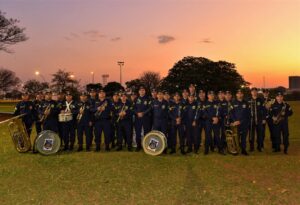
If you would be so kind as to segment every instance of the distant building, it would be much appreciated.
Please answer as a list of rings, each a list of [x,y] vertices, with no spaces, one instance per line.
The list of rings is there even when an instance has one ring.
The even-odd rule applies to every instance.
[[[289,92],[298,91],[300,91],[300,76],[289,76]]]

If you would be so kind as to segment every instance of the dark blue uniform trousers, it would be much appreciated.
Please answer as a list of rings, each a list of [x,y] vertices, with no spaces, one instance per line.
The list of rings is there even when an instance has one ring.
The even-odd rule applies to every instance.
[[[110,139],[111,135],[111,123],[109,119],[99,119],[101,120],[97,120],[95,123],[94,129],[95,139],[96,146],[100,146],[101,142],[101,138],[102,132],[104,133],[105,141],[105,145],[108,146],[111,141]]]
[[[221,137],[220,132],[220,125],[218,124],[214,124],[210,121],[206,121],[205,126],[205,149],[208,150],[209,146],[213,149],[216,145],[220,151],[221,150],[223,146],[222,145]],[[213,137],[212,135],[213,132]]]
[[[75,125],[74,121],[70,121],[68,122],[64,122],[62,123],[63,133],[63,138],[65,147],[68,147],[70,142],[70,146],[73,147],[75,140]]]
[[[92,140],[91,142],[91,125],[90,127],[88,123],[79,123],[77,126],[77,133],[78,143],[79,145],[83,145],[83,135],[85,135],[86,141],[86,148],[90,148]]]
[[[137,146],[140,147],[141,147],[141,137],[142,127],[144,130],[144,135],[145,135],[149,132],[151,131],[151,117],[147,116],[144,116],[141,118],[136,117],[135,120],[135,126],[136,138]]]
[[[132,124],[129,118],[125,120],[120,120],[117,127],[118,129],[117,135],[118,137],[117,141],[118,145],[118,146],[122,146],[123,142],[123,139],[125,139],[125,141],[129,148],[132,147]]]

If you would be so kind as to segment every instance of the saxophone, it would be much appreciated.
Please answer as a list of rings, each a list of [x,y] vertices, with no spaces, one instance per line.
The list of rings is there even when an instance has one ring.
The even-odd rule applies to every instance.
[[[285,117],[286,104],[284,101],[283,104],[281,111],[277,114],[279,115],[273,117],[273,124],[277,125],[278,124],[282,121]]]

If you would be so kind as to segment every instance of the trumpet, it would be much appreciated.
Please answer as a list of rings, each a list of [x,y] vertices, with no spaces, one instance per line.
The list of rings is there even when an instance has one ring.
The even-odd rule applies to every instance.
[[[43,113],[43,114],[40,119],[40,122],[44,122],[48,117],[51,111],[51,104],[49,104],[46,108],[44,112]]]
[[[83,115],[85,109],[85,105],[83,105],[82,107],[81,105],[79,112],[77,116],[77,122],[79,123],[80,122]]]
[[[126,105],[125,103],[122,107],[121,112],[120,110],[118,118],[116,122],[117,122],[118,124],[119,120],[123,119],[124,115],[119,115],[124,112],[125,112],[125,110],[126,106],[124,105]]]
[[[101,115],[103,111],[103,109],[104,111],[107,105],[107,101],[106,101],[99,107],[97,107],[101,109],[97,109],[97,110],[94,115],[97,119],[100,118]]]

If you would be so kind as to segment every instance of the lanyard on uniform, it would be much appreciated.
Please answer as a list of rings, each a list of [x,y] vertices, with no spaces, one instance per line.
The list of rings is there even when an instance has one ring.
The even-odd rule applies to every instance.
[[[70,106],[72,102],[71,100],[69,104],[66,100],[66,107],[65,112],[70,112],[71,111]]]

